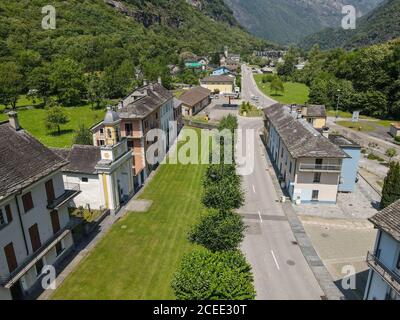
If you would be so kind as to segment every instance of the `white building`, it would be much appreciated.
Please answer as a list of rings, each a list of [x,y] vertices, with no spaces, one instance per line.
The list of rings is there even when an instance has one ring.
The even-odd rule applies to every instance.
[[[116,112],[109,109],[106,114],[103,124],[105,134],[107,138],[102,146],[75,145],[70,149],[55,149],[53,150],[70,163],[63,170],[63,178],[65,183],[70,183],[79,184],[81,193],[70,203],[74,207],[81,207],[95,209],[110,209],[113,213],[119,210],[120,206],[129,199],[130,199],[134,192],[134,183],[132,167],[133,165],[133,155],[130,151],[127,144],[127,139],[120,137],[120,120]]]
[[[375,226],[378,230],[377,236],[373,252],[367,254],[367,262],[370,268],[370,271],[366,288],[364,299],[369,300],[400,300],[400,200],[381,211],[373,217],[369,219]]]
[[[70,221],[67,205],[80,191],[77,185],[64,185],[61,170],[68,163],[23,130],[19,126],[17,114],[14,112],[9,114],[11,121],[0,123],[0,289],[0,300],[7,299],[18,299],[32,291],[39,282],[44,265],[56,265],[73,245]]]

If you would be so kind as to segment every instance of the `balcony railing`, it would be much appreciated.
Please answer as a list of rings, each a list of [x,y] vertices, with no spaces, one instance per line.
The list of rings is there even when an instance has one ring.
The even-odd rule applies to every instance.
[[[80,184],[64,183],[65,191],[62,195],[55,199],[49,202],[47,206],[47,209],[52,210],[58,209],[58,208],[67,203],[75,197],[80,193]]]
[[[299,167],[299,170],[302,171],[321,172],[341,172],[342,167],[341,165],[321,164],[315,164],[301,163]]]
[[[398,275],[385,265],[373,254],[369,252],[368,251],[367,258],[367,264],[376,272],[381,276],[383,280],[389,284],[399,295],[400,293],[400,276]]]

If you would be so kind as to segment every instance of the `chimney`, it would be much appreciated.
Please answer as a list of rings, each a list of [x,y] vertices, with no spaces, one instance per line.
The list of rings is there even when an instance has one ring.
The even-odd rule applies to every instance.
[[[17,131],[21,129],[18,118],[18,116],[17,112],[13,111],[12,111],[8,113],[9,119],[9,124]]]
[[[158,78],[158,84],[162,85],[162,79],[160,75]]]

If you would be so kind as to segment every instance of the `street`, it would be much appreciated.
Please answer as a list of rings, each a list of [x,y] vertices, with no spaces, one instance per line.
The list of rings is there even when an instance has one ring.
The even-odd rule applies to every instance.
[[[248,227],[245,239],[242,245],[242,249],[251,265],[255,279],[255,285],[258,300],[292,300],[296,299],[301,300],[321,299],[324,294],[313,274],[297,243],[281,204],[278,200],[270,174],[266,159],[267,154],[259,136],[259,132],[263,125],[263,120],[259,118],[245,118],[239,117],[239,127],[244,130],[253,128],[255,137],[255,170],[249,175],[243,177],[243,185],[246,195],[246,202],[244,207],[240,210]],[[249,101],[252,95],[258,95],[261,106],[265,107],[276,103],[259,92],[253,79],[250,70],[243,66],[242,93],[244,101]],[[248,143],[244,138],[241,142],[244,146]]]

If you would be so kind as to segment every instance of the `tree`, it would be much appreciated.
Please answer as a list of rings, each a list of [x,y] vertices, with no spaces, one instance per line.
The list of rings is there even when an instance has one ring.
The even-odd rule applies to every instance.
[[[179,268],[173,278],[171,285],[178,300],[251,300],[255,299],[255,290],[253,284],[254,281],[250,266],[241,252],[237,251],[213,252],[206,250],[199,250],[184,256]]]
[[[6,106],[11,106],[15,110],[18,98],[21,93],[23,85],[23,77],[17,64],[13,62],[6,62],[4,63],[0,63],[0,102]]]
[[[382,191],[381,209],[385,208],[396,201],[400,199],[400,164],[397,162],[391,162],[389,171],[384,181],[384,185]]]
[[[275,95],[277,95],[278,91],[282,93],[284,93],[284,87],[283,83],[280,78],[275,78],[275,79],[271,81],[270,86],[270,90],[274,92]]]
[[[28,76],[28,82],[29,88],[36,91],[37,96],[43,99],[45,107],[47,105],[52,92],[49,79],[50,72],[49,68],[46,64],[45,66],[37,67],[30,72]]]
[[[388,149],[387,149],[385,154],[389,159],[389,163],[391,162],[393,157],[395,157],[397,154],[397,152],[395,148],[390,148]]]
[[[72,105],[79,104],[85,95],[85,82],[83,69],[81,65],[73,59],[68,58],[66,59],[59,59],[54,62],[51,66],[49,78],[51,85],[52,90],[54,91],[58,98],[59,102],[65,105]]]
[[[88,99],[92,106],[92,110],[94,108],[98,109],[103,105],[105,96],[106,94],[106,86],[104,81],[102,77],[95,73],[90,75],[88,82],[87,89],[87,95]]]
[[[227,213],[218,212],[206,216],[201,219],[200,223],[191,230],[189,234],[189,240],[193,242],[201,245],[213,252],[218,251],[234,250],[238,248],[244,237],[245,226],[240,216],[236,213],[227,212]]]
[[[202,203],[208,208],[210,208],[225,212],[242,207],[244,203],[244,194],[239,184],[239,187],[234,179],[225,178],[219,181],[217,181],[205,187],[204,193],[202,197]]]
[[[238,121],[236,116],[229,114],[230,115],[226,116],[222,119],[221,120],[218,127],[218,130],[223,131],[221,130],[227,129],[234,133],[234,132],[238,127]]]
[[[45,121],[46,127],[49,130],[53,130],[57,129],[57,133],[59,134],[61,133],[60,126],[69,122],[68,118],[61,107],[59,106],[55,106],[48,109]]]
[[[79,145],[92,145],[93,141],[93,139],[92,134],[90,130],[86,128],[84,124],[81,124],[77,130],[75,132],[74,136],[73,143]]]

